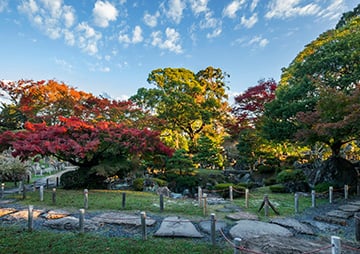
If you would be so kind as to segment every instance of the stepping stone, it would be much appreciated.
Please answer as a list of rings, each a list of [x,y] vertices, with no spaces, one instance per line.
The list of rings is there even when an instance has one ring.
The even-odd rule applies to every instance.
[[[201,221],[199,224],[200,229],[205,232],[209,234],[211,233],[211,221],[207,220],[208,221]],[[215,229],[216,231],[220,231],[220,229],[224,229],[227,225],[226,222],[222,221],[216,221],[215,225]]]
[[[60,210],[53,210],[49,211],[47,213],[43,214],[43,217],[47,219],[58,219],[66,217],[70,215],[70,213],[66,211]]]
[[[307,225],[302,223],[295,219],[291,218],[277,218],[270,221],[272,223],[274,223],[284,227],[293,229],[294,230],[298,233],[312,235],[314,235],[314,233],[312,229],[308,226]]]
[[[18,210],[11,208],[0,208],[0,217],[2,217],[12,213],[14,213]]]
[[[342,226],[346,226],[347,224],[346,220],[334,217],[324,216],[316,216],[315,215],[314,220],[328,223],[333,224],[341,225]]]
[[[7,217],[6,220],[18,220],[22,219],[24,220],[28,220],[28,210],[22,210],[14,213],[10,213]],[[33,210],[33,218],[35,219],[39,217],[44,211],[42,210]]]
[[[47,227],[49,227],[53,229],[65,230],[69,230],[73,231],[75,230],[79,230],[79,219],[71,216],[70,216],[62,218],[53,220],[51,220],[45,221],[43,225]],[[98,226],[93,221],[89,220],[84,220],[84,230],[87,231],[93,231],[98,229]]]
[[[353,205],[360,206],[360,200],[355,201],[349,202],[349,204]]]
[[[360,206],[354,205],[352,205],[348,204],[350,205],[343,205],[338,207],[338,209],[346,212],[352,212],[352,213],[360,211]]]
[[[181,218],[179,217],[168,217],[163,220],[158,231],[153,235],[155,236],[168,237],[185,237],[200,238],[204,236],[198,231],[190,220]]]
[[[98,223],[117,224],[119,225],[124,224],[129,225],[140,226],[141,224],[141,220],[140,215],[131,215],[123,213],[111,212],[107,212],[109,213],[103,213],[97,216],[92,218],[92,220],[98,222]],[[147,226],[153,226],[156,222],[156,220],[149,218],[151,217],[146,217],[146,218],[145,222]]]
[[[230,235],[234,238],[239,238],[247,240],[248,239],[266,236],[276,236],[289,237],[293,235],[289,230],[284,227],[281,226],[276,224],[258,221],[250,220],[241,220],[234,226],[230,229]]]
[[[343,219],[347,219],[353,216],[353,213],[349,212],[347,212],[340,210],[334,210],[327,212],[326,215],[331,217],[335,217]]]
[[[246,212],[236,212],[238,213],[234,213],[226,215],[226,218],[233,220],[258,220],[258,216],[254,214]]]
[[[329,224],[324,222],[312,220],[305,220],[307,221],[303,221],[303,222],[308,224],[312,226],[320,231],[327,232],[325,233],[332,232],[337,232],[339,230],[339,226]]]

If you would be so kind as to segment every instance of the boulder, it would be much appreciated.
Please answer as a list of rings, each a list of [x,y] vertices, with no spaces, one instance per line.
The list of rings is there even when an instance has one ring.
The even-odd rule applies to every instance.
[[[345,184],[354,188],[350,188],[350,192],[355,192],[356,190],[358,174],[353,164],[349,161],[343,158],[339,157],[332,157],[322,163],[319,167],[309,170],[306,172],[308,180],[309,185],[313,188],[320,183],[331,183],[334,188],[343,188]]]
[[[70,216],[62,218],[53,220],[49,220],[44,222],[44,225],[53,229],[66,230],[74,231],[79,229],[79,219],[71,216]],[[84,223],[84,230],[87,231],[93,231],[98,229],[98,228],[97,224],[90,220],[85,220]]]
[[[200,238],[204,236],[198,231],[190,220],[178,217],[168,217],[163,220],[158,231],[153,235],[155,236],[170,237],[183,237]]]
[[[237,224],[230,229],[230,235],[234,238],[248,239],[266,236],[278,236],[289,237],[293,235],[289,230],[284,227],[271,223],[264,222],[252,220],[240,220]]]

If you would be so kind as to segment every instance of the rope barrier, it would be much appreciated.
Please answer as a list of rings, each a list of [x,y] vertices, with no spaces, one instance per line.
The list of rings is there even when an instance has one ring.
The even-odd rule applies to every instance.
[[[360,249],[359,248],[355,248],[350,246],[344,245],[342,245],[342,248],[349,250],[356,251],[356,252],[360,252]]]
[[[333,247],[333,245],[327,245],[329,246],[325,246],[321,248],[313,250],[314,251],[304,252],[301,254],[311,254],[319,252],[323,250],[329,249]]]

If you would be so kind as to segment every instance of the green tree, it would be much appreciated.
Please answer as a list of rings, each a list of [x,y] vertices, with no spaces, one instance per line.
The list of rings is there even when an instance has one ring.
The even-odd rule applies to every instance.
[[[142,88],[138,90],[136,94],[129,99],[138,105],[153,112],[159,119],[165,120],[163,130],[172,130],[172,138],[174,138],[174,148],[181,148],[179,140],[177,140],[178,135],[184,136],[188,141],[190,150],[195,150],[197,139],[201,134],[218,135],[223,135],[224,131],[223,126],[223,121],[227,115],[230,109],[226,100],[227,98],[225,82],[225,74],[219,69],[209,67],[195,74],[191,71],[183,68],[169,68],[153,70],[149,75],[147,81],[156,87],[151,89]]]
[[[279,141],[296,140],[296,133],[306,126],[299,121],[299,112],[314,112],[321,96],[321,89],[334,89],[348,95],[353,93],[359,80],[360,74],[360,68],[359,64],[360,54],[360,17],[355,17],[345,25],[337,29],[330,30],[322,34],[302,51],[297,56],[287,68],[283,69],[281,80],[276,91],[276,99],[265,105],[265,117],[263,131],[268,138]],[[339,110],[336,114],[342,114],[341,117],[346,118],[348,112]],[[339,149],[335,146],[331,146],[334,155],[338,154]],[[327,136],[328,141],[336,137]],[[356,134],[357,130],[353,130],[352,135]],[[348,139],[348,134],[341,141]],[[311,142],[314,143],[316,140],[312,138]],[[323,142],[323,140],[317,140]]]
[[[215,142],[208,137],[206,136],[201,136],[198,141],[197,153],[194,155],[193,159],[194,163],[198,163],[199,164],[201,168],[215,169],[216,168],[222,168],[223,166],[224,161],[222,153],[222,148]]]
[[[179,170],[179,174],[181,175],[185,172],[186,173],[187,172],[194,167],[193,164],[193,162],[189,155],[184,149],[179,149],[174,152],[172,157],[168,159],[167,163],[166,164],[166,168],[170,170]]]

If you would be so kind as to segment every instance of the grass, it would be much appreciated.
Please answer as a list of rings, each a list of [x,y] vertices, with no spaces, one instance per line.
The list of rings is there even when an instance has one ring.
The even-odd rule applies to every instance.
[[[35,250],[40,253],[141,253],[234,253],[229,244],[215,249],[210,243],[202,241],[179,239],[167,239],[150,237],[147,241],[126,238],[104,237],[89,233],[82,235],[74,233],[55,233],[48,231],[28,232],[16,227],[6,227],[6,229],[0,227],[0,248],[2,253],[31,253]],[[197,201],[193,200],[172,199],[164,198],[164,211],[160,214],[159,198],[155,193],[126,191],[126,207],[122,209],[122,191],[110,190],[89,190],[89,211],[109,210],[132,212],[144,211],[147,213],[182,216],[192,220],[208,218],[211,213],[215,213],[217,219],[226,220],[227,213],[217,211],[224,205],[214,205],[208,206],[207,214],[203,215],[203,209],[199,207]],[[15,194],[11,197],[18,199],[21,204],[56,209],[63,209],[74,213],[84,206],[84,195],[82,190],[70,190],[56,189],[56,205],[52,201],[52,190],[44,190],[44,201],[40,202],[39,191],[27,193],[26,199],[22,201],[22,195]],[[257,212],[266,193],[270,200],[282,217],[294,215],[294,194],[287,194],[271,193],[267,186],[250,192],[249,207],[245,209],[245,198],[234,199],[233,203],[241,207],[246,212],[257,214],[261,220],[266,221],[277,215],[270,209],[270,217],[264,217],[264,211]],[[299,213],[311,207],[311,196],[301,196],[299,202]],[[326,199],[317,199],[317,204],[326,203]]]
[[[38,253],[45,254],[49,253],[54,254],[69,254],[74,253],[78,254],[87,253],[101,253],[105,254],[109,253],[143,254],[141,253],[151,254],[174,253],[205,253],[203,254],[212,253],[216,254],[219,253],[234,253],[230,248],[218,247],[214,247],[208,244],[196,242],[192,240],[178,239],[171,239],[151,238],[145,241],[139,239],[119,238],[107,238],[89,234],[64,233],[42,232],[38,231],[34,232],[28,232],[16,227],[11,227],[3,228],[0,228],[0,245],[1,253],[20,253],[25,254]]]

